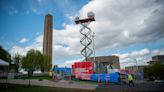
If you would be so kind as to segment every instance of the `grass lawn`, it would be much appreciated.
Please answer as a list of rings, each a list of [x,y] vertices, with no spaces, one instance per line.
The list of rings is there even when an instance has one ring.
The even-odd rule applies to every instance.
[[[34,86],[21,85],[13,84],[8,84],[8,85],[7,89],[4,84],[0,84],[0,92],[119,92],[117,91],[102,90],[90,90],[78,89],[66,88],[62,88],[48,87]]]
[[[33,76],[29,77],[32,79],[43,79],[41,80],[45,79],[50,80],[50,77],[48,76]],[[29,79],[29,78],[28,76],[23,76],[19,79]]]
[[[3,85],[1,83],[0,91],[3,92],[50,92],[47,90],[49,89],[45,87],[33,86],[21,85],[9,84],[7,88]]]
[[[45,79],[49,80],[51,78],[48,76],[31,76],[33,77],[29,77],[32,79]],[[28,79],[30,78],[28,77],[22,77],[22,79]]]

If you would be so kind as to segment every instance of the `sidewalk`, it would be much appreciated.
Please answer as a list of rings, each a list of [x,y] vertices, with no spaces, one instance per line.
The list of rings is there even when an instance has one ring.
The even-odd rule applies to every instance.
[[[54,87],[69,88],[84,89],[88,89],[92,90],[96,89],[97,85],[82,84],[77,84],[66,82],[55,82],[47,80],[39,81],[37,80],[39,79],[31,79],[31,85],[42,86]],[[8,80],[8,83],[14,84],[18,84],[29,85],[29,81],[27,78],[26,80],[20,79],[12,79]],[[6,80],[0,80],[0,83],[6,83]]]
[[[54,87],[62,88],[77,89],[95,90],[113,91],[116,92],[114,91],[118,92],[116,91],[120,92],[118,91],[125,92],[133,92],[131,91],[138,92],[164,92],[164,87],[163,83],[159,83],[149,82],[141,83],[144,81],[140,81],[134,85],[136,86],[134,87],[130,87],[126,84],[116,85],[109,85],[111,84],[107,85],[109,86],[103,85],[98,86],[94,84],[80,84],[76,83],[72,82],[74,83],[69,83],[69,81],[64,81],[64,80],[56,82],[48,80],[39,81],[38,79],[32,79],[31,81],[31,85],[41,86]],[[9,82],[7,83],[14,84],[20,84],[27,85],[29,84],[29,80],[27,78],[26,80],[20,79],[11,79],[7,81]],[[0,83],[6,83],[6,80],[0,80]]]

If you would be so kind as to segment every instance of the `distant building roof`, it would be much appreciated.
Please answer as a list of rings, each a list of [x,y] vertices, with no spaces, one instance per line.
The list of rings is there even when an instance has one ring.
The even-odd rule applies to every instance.
[[[1,59],[0,60],[0,66],[9,66],[9,63]]]

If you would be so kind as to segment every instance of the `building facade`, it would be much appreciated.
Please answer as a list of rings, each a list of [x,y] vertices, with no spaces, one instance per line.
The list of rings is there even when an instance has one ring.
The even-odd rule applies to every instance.
[[[147,65],[139,65],[137,66],[129,66],[125,67],[125,69],[131,71],[133,73],[138,73],[136,72],[143,73],[143,71],[146,66]]]
[[[95,57],[95,59],[96,71],[102,73],[107,73],[107,68],[114,69],[120,69],[119,57],[117,56],[98,56],[100,57]],[[89,60],[94,61],[94,57],[90,57]]]
[[[157,56],[153,56],[152,58],[153,59],[146,63],[152,64],[156,64],[154,63],[159,62],[163,64],[164,64],[164,55],[155,55]]]
[[[152,59],[153,60],[161,63],[164,64],[164,55],[156,55],[158,56],[153,56]]]
[[[53,16],[49,14],[48,13],[45,17],[44,26],[44,31],[43,46],[43,54],[48,56],[48,57],[51,59],[47,61],[47,65],[52,65],[52,46],[53,42],[52,44],[53,40]],[[51,62],[48,62],[49,61]]]

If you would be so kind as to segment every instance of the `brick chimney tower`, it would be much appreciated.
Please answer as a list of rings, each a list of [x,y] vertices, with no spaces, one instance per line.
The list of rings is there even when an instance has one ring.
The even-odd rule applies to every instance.
[[[49,57],[50,60],[47,61],[51,61],[46,63],[47,65],[52,67],[52,52],[53,38],[53,16],[51,14],[47,14],[45,17],[44,26],[44,32],[43,47],[43,54]]]

